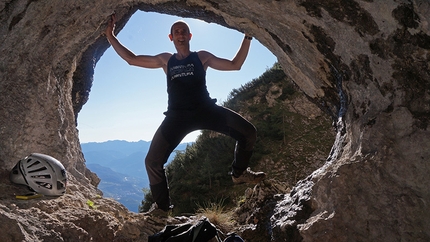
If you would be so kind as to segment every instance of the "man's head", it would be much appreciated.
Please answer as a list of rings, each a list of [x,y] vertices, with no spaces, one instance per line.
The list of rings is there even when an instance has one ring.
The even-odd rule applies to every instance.
[[[190,31],[189,27],[187,23],[181,20],[177,21],[172,25],[171,30],[169,36],[170,40],[173,41],[178,40],[182,41],[187,40],[189,41],[191,39],[192,35],[190,32]]]

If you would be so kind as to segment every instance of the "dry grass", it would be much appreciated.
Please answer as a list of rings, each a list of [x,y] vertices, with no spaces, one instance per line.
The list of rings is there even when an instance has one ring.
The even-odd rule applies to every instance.
[[[197,212],[198,215],[203,216],[209,219],[210,222],[212,223],[223,232],[227,232],[233,229],[235,222],[233,218],[233,211],[226,211],[223,205],[223,201],[217,202],[219,203],[213,202],[206,203],[202,206],[199,206],[199,208]]]

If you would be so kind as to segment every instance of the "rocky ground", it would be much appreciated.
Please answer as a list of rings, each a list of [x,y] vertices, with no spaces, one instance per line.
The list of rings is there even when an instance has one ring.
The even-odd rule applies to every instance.
[[[156,218],[142,214],[131,212],[121,204],[111,199],[104,198],[95,190],[79,185],[73,177],[68,182],[66,195],[58,197],[43,197],[27,200],[20,200],[15,198],[16,195],[29,194],[28,187],[14,185],[8,181],[8,174],[4,172],[1,176],[0,189],[0,230],[4,232],[0,233],[0,241],[142,241],[147,241],[149,236],[163,229],[166,224],[194,223],[205,214],[193,215],[189,216],[171,217],[164,219]],[[234,231],[250,241],[266,241],[268,234],[264,228],[268,220],[263,207],[268,201],[273,200],[275,194],[285,193],[287,189],[286,185],[272,180],[267,180],[254,187],[250,187],[246,192],[244,202],[231,215],[230,219],[222,221],[214,217],[208,217],[224,235]]]

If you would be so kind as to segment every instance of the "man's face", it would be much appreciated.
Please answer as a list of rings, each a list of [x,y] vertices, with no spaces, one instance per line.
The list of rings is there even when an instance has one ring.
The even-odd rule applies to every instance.
[[[170,40],[173,41],[175,45],[181,45],[188,44],[192,36],[188,27],[185,23],[181,22],[178,22],[174,24],[171,29],[171,34],[169,34]]]

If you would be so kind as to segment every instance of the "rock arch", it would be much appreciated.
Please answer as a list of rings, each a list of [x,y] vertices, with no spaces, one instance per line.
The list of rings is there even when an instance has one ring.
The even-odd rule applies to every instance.
[[[0,54],[0,160],[4,174],[23,156],[31,152],[48,153],[63,161],[73,176],[79,179],[83,186],[98,183],[97,178],[86,169],[80,148],[75,120],[88,95],[94,65],[108,46],[102,35],[107,17],[115,10],[121,19],[121,27],[136,10],[152,11],[201,19],[251,33],[263,44],[276,55],[284,70],[309,97],[336,120],[337,138],[326,165],[298,184],[293,191],[278,202],[272,224],[274,232],[291,240],[320,241],[374,240],[382,238],[387,241],[406,240],[428,240],[430,193],[427,188],[430,165],[430,134],[428,128],[430,112],[430,4],[423,0],[399,1],[359,1],[350,0],[310,1],[254,0],[245,2],[237,0],[215,1],[193,0],[173,1],[131,0],[111,1],[64,1],[57,5],[44,1],[17,0],[0,3]],[[287,212],[292,216],[281,216]]]

